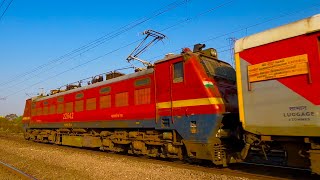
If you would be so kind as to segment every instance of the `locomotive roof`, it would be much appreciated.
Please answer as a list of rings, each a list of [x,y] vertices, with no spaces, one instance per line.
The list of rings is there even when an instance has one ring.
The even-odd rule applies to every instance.
[[[178,57],[182,55],[180,54],[169,54],[171,53],[168,54],[162,59],[155,61],[155,65],[156,64],[170,60]]]
[[[242,38],[236,41],[235,46],[235,52],[237,53],[243,51],[243,50],[255,47],[274,42],[297,36],[314,32],[319,31],[320,31],[320,14],[318,14],[311,17],[304,19],[285,25],[281,26],[261,32],[253,35]]]
[[[74,89],[48,96],[37,99],[34,101],[39,101],[49,99],[54,97],[58,97],[59,96],[68,94],[79,91],[101,86],[117,82],[133,78],[145,75],[150,74],[154,72],[154,69],[152,68],[145,70],[122,76],[108,80],[99,82],[89,85],[81,87]]]

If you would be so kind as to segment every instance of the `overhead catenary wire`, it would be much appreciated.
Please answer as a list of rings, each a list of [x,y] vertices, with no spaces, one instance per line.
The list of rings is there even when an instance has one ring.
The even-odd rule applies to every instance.
[[[13,1],[14,0],[11,0],[8,4],[3,12],[0,17],[0,22],[1,20],[9,8]]]
[[[188,18],[184,20],[180,21],[179,22],[174,24],[174,26],[169,26],[161,30],[161,31],[165,31],[170,29],[171,28],[181,24],[187,21],[189,21],[193,19],[197,18],[215,10],[221,8],[226,5],[230,3],[235,0],[231,0],[224,3],[218,5],[197,15],[191,18]],[[38,77],[40,74],[41,76],[41,72],[36,74],[35,75],[25,79],[24,80],[7,87],[0,89],[0,91],[1,91],[14,87],[18,85],[22,82],[24,82],[28,80],[35,78],[33,77]],[[69,58],[63,61],[62,61],[58,64],[55,65],[58,66],[71,60],[80,55],[77,54],[76,55]],[[84,51],[85,52],[86,52],[96,47],[97,46],[94,46]],[[51,70],[56,67],[52,67],[48,69],[45,70]],[[136,41],[143,40],[141,39],[140,39]]]
[[[199,14],[192,18],[189,18],[189,20],[194,19],[196,17],[198,17],[208,13],[208,12],[212,12],[212,11],[217,9],[220,8],[221,8],[225,5],[229,3],[234,0],[230,0],[232,1],[228,1],[227,3],[223,3],[202,13]],[[112,53],[108,53],[102,56],[97,57],[99,58],[95,58],[91,60],[88,62],[88,61],[79,65],[80,66],[75,66],[75,67],[70,69],[70,70],[62,71],[64,72],[57,74],[59,75],[63,74],[67,72],[70,72],[68,71],[75,69],[95,60],[100,59],[100,58],[105,56],[106,55],[110,54]],[[126,47],[137,42],[141,40],[140,38],[139,40],[137,40],[128,44],[129,45],[123,46]],[[22,91],[27,89],[40,83],[36,83],[26,88],[22,89]],[[15,93],[9,94],[6,98],[19,92],[21,92],[20,90]],[[171,28],[172,27],[174,26],[170,26],[164,29],[167,30]],[[186,21],[181,21],[176,24],[179,24],[183,23]],[[124,47],[120,48],[121,49]],[[40,81],[43,82],[45,81]],[[56,77],[55,75],[54,77]]]
[[[0,86],[6,85],[20,78],[33,73],[46,67],[56,63],[63,60],[65,58],[75,54],[79,55],[89,51],[95,48],[109,40],[110,40],[142,24],[171,10],[190,2],[192,0],[177,0],[156,11],[152,14],[139,19],[133,22],[121,27],[103,36],[92,41],[87,44],[76,49],[70,52],[63,55],[56,59],[50,61],[31,70],[16,76],[10,78],[6,81],[2,83],[0,83]]]
[[[233,2],[234,1],[236,0],[231,0],[226,2],[225,2],[214,7],[209,9],[204,12],[200,13],[195,16],[191,18],[187,18],[178,22],[179,23],[176,23],[161,30],[160,31],[162,32],[177,26],[181,24],[192,20],[209,13],[225,6]]]
[[[209,37],[208,39],[200,41],[199,43],[204,43],[215,40],[219,38],[220,38],[231,35],[235,33],[240,32],[244,30],[247,30],[254,27],[270,22],[275,20],[280,19],[287,16],[304,12],[308,9],[312,9],[319,8],[320,4],[315,4],[311,7],[306,9],[294,11],[292,12],[281,14],[283,15],[273,17],[257,23],[255,23],[251,25],[244,27],[239,28],[230,32],[224,33],[213,37]],[[155,58],[166,55],[164,54],[160,54],[162,55],[158,55],[150,59],[152,63],[155,59]],[[181,50],[181,48],[177,49],[170,52],[176,52]],[[195,44],[190,44],[186,46],[184,47],[191,47]],[[230,50],[232,49],[227,49]]]
[[[276,20],[289,15],[300,13],[303,11],[307,10],[305,9],[301,10],[288,13],[286,13],[282,15],[267,19],[267,20],[257,23],[241,28],[235,30],[228,33],[226,33],[213,37],[210,38],[201,42],[202,43],[214,40],[215,39],[222,37],[238,32],[263,24],[271,21]],[[88,61],[83,64],[81,64],[77,66],[62,72],[54,76],[49,78],[50,79],[51,79],[65,73],[77,68],[84,65],[89,63]],[[4,97],[6,98],[13,95],[25,90],[36,85],[46,81],[47,79],[44,80],[39,82],[25,88],[21,90],[15,92]],[[116,51],[111,51],[111,52],[93,59],[89,61],[91,62],[109,54]],[[137,40],[125,46],[125,47],[128,46],[133,44],[139,41],[140,40]],[[231,50],[230,49],[231,48],[224,50],[218,52],[223,52]],[[314,6],[310,7],[312,8],[308,8],[308,9],[317,8]],[[121,49],[124,48],[124,47],[121,47],[116,50],[117,51]],[[317,6],[320,6],[320,4],[317,4]],[[193,45],[188,45],[191,46]]]
[[[59,76],[67,72],[71,71],[87,64],[91,62],[106,56],[110,54],[120,50],[121,49],[129,46],[134,44],[138,42],[137,40],[126,45],[120,47],[109,52],[94,58],[87,61],[78,65],[63,71],[50,77],[33,84],[27,87],[14,92],[6,96],[4,96],[4,98],[8,98],[8,97],[16,94],[25,90],[29,89],[29,88],[42,83],[48,80]],[[133,68],[130,66],[125,66],[127,67],[120,68],[120,69],[127,68]],[[118,69],[116,69],[116,70],[120,70]]]
[[[1,8],[5,2],[7,0],[2,0],[1,4],[0,5],[0,10]]]

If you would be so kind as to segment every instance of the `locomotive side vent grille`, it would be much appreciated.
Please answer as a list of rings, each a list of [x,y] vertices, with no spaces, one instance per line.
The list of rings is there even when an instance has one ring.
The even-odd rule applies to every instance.
[[[169,118],[163,118],[162,121],[162,127],[170,127],[170,122]]]

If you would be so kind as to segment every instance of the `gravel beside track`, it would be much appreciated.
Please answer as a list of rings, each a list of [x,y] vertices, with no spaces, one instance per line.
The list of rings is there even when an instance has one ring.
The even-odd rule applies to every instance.
[[[157,163],[160,161],[146,161],[142,158],[131,157],[126,155],[112,154],[104,152],[94,151],[83,149],[44,144],[27,141],[22,138],[22,136],[12,136],[0,134],[0,160],[9,164],[33,176],[38,179],[95,179],[181,179],[185,180],[190,179],[205,179],[238,180],[247,179],[249,178],[239,177],[217,173],[207,172],[203,172],[198,170],[186,169],[168,165],[165,163]]]
[[[266,176],[252,173],[252,168],[243,170],[223,169],[187,164],[180,162],[170,162],[162,160],[149,159],[144,157],[137,157],[110,153],[70,147],[38,143],[24,140],[22,135],[5,135],[0,133],[0,160],[9,164],[39,179],[114,179],[181,179],[185,180],[204,179],[234,180],[255,179],[287,179],[285,178],[276,178],[271,175]]]
[[[12,173],[5,169],[0,167],[0,179],[3,180],[1,179],[6,180],[19,180],[22,179],[18,177]]]
[[[0,179],[4,179],[13,180],[17,179],[28,180],[35,180],[34,177],[31,176],[12,166],[8,164],[1,161],[0,162]]]

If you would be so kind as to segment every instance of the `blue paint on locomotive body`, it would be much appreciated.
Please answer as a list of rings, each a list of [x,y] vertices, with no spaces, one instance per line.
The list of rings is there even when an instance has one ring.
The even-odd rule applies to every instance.
[[[33,129],[40,128],[107,128],[105,129],[111,128],[134,129],[145,129],[168,130],[176,130],[181,137],[185,140],[206,143],[213,134],[215,134],[220,125],[219,114],[196,114],[198,115],[184,116],[173,116],[173,120],[171,116],[164,116],[160,117],[157,121],[155,119],[133,120],[103,120],[80,122],[74,122],[62,123],[64,122],[56,123],[42,123],[36,124],[32,123],[24,127],[25,129],[29,128]]]
[[[176,130],[181,136],[184,140],[192,141],[202,143],[207,143],[213,135],[215,135],[221,123],[221,115],[217,114],[197,114],[199,115],[185,116],[175,116],[174,115],[173,120],[168,116],[160,117],[160,122],[157,123],[155,128],[159,130]],[[167,119],[169,120],[169,124],[168,125],[165,121],[165,126],[163,123],[163,119]]]

